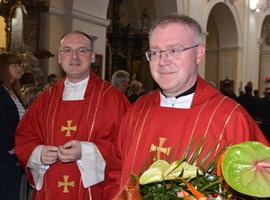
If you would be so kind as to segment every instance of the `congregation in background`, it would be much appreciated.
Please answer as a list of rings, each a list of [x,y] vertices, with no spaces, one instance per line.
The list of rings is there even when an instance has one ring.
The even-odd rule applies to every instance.
[[[233,89],[232,85],[232,81],[228,80],[224,80],[220,90],[223,94],[235,100],[245,108],[250,115],[251,115],[267,138],[269,142],[270,140],[270,88],[266,87],[263,93],[264,94],[259,94],[258,90],[253,88],[253,83],[250,81],[244,86],[244,90],[240,90],[238,95],[236,95]]]
[[[269,17],[263,17],[251,10],[247,4],[252,1],[217,0],[201,1],[196,0],[158,1],[133,1],[132,5],[127,1],[77,1],[39,0],[0,0],[0,17],[10,9],[10,16],[4,16],[6,46],[0,48],[0,178],[0,200],[134,200],[128,192],[132,190],[131,186],[133,176],[139,179],[142,173],[156,161],[163,160],[171,164],[187,163],[197,167],[196,174],[200,176],[200,171],[210,174],[206,166],[212,164],[214,182],[220,184],[222,176],[220,170],[221,154],[232,146],[248,142],[260,143],[269,149],[270,141],[270,88],[264,77],[270,75],[270,13],[270,2],[268,11]],[[173,191],[178,197],[188,195],[192,199],[202,199],[189,194],[190,189],[185,190],[177,184],[178,190]],[[220,185],[213,195],[217,199],[224,199],[216,194],[223,190]],[[231,197],[226,180],[225,193]],[[19,29],[26,36],[17,38]],[[165,173],[160,171],[163,183],[165,183]],[[28,12],[30,16],[20,15],[24,10]],[[255,162],[254,167],[261,166],[261,162]],[[181,169],[181,176],[189,170]],[[270,169],[269,160],[265,170]],[[194,185],[196,191],[202,189]],[[9,23],[18,21],[20,24]]]

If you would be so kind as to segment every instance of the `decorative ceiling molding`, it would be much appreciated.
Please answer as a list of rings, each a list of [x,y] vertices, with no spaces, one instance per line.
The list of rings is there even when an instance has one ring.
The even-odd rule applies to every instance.
[[[107,27],[110,25],[111,21],[107,19],[102,18],[98,16],[97,16],[74,9],[70,11],[69,11],[66,9],[62,9],[58,7],[51,6],[49,10],[49,13],[59,16],[68,16],[89,22],[105,27]]]
[[[106,27],[109,26],[111,21],[107,19],[102,18],[98,16],[97,16],[87,13],[74,9],[72,11],[72,16],[79,19],[89,22],[99,25]]]
[[[70,14],[67,9],[62,9],[58,7],[52,6],[50,6],[49,11],[49,13],[55,15],[59,16],[63,16],[70,15]]]

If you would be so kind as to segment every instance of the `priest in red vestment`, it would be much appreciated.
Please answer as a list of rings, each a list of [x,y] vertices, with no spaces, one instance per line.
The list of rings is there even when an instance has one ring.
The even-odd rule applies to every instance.
[[[16,134],[16,153],[20,161],[25,168],[30,183],[34,188],[33,199],[63,199],[67,200],[82,199],[91,199],[96,200],[107,199],[111,199],[118,190],[118,185],[116,184],[115,165],[112,152],[113,152],[116,134],[123,116],[129,105],[128,101],[124,94],[119,91],[106,82],[100,79],[90,68],[95,59],[95,54],[93,50],[93,43],[90,37],[84,33],[78,31],[74,31],[64,36],[60,44],[58,59],[66,73],[66,78],[47,90],[39,96],[26,113],[18,126]]]
[[[191,153],[195,148],[200,146],[198,162],[210,151],[210,156],[207,161],[208,162],[226,146],[246,141],[259,141],[267,145],[270,145],[250,115],[236,102],[232,99],[223,95],[204,80],[197,74],[198,66],[204,56],[205,49],[202,43],[202,31],[199,23],[190,17],[170,15],[165,17],[159,21],[150,32],[150,50],[146,52],[146,57],[150,64],[151,73],[160,88],[143,96],[133,104],[125,116],[121,124],[118,144],[119,155],[122,161],[121,189],[129,182],[130,175],[139,175],[149,167],[153,160],[164,159],[170,162],[181,158],[190,144],[194,143]]]

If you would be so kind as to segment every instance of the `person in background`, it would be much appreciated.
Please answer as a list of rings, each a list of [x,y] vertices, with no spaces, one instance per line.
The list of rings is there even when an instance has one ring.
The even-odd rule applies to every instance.
[[[259,103],[258,112],[258,117],[260,121],[260,127],[263,132],[270,142],[270,88],[268,87],[266,87],[263,93],[265,95],[260,99]]]
[[[37,81],[35,75],[31,72],[25,72],[22,76],[20,80],[21,92],[23,96],[24,96],[24,95],[28,89],[29,88],[37,85]]]
[[[229,97],[235,100],[237,100],[237,96],[234,91],[233,86],[233,82],[231,80],[227,79],[226,78],[223,82],[222,80],[223,83],[220,89],[220,92],[224,95]]]
[[[0,181],[0,192],[2,200],[18,200],[19,196],[21,178],[23,171],[21,167],[18,162],[17,158],[15,154],[15,131],[18,123],[20,119],[24,114],[25,110],[24,105],[21,98],[20,89],[20,79],[23,73],[23,69],[20,64],[21,62],[19,58],[16,54],[9,52],[5,52],[0,54]]]
[[[248,83],[245,87],[245,91],[244,95],[238,97],[237,100],[248,112],[255,120],[258,116],[258,105],[259,103],[257,99],[253,95],[253,85]]]
[[[189,150],[188,158],[192,152],[194,147],[200,147],[200,153],[195,164],[205,158],[205,164],[208,164],[224,147],[245,141],[259,141],[267,145],[270,145],[250,115],[234,100],[222,94],[198,75],[198,67],[205,55],[205,48],[202,42],[202,29],[198,22],[188,16],[180,15],[169,15],[159,20],[150,31],[149,36],[149,51],[146,52],[146,57],[150,65],[150,70],[153,78],[160,88],[140,97],[130,108],[122,121],[119,133],[118,148],[119,157],[122,162],[121,189],[124,189],[129,182],[131,174],[137,176],[143,171],[147,169],[153,161],[160,159],[168,160],[172,162],[181,158],[190,145],[193,144],[193,148]]]
[[[130,79],[130,75],[129,72],[128,72],[124,70],[117,70],[119,71],[115,71],[112,76],[111,81],[112,85],[119,89],[121,91],[126,94],[127,90],[129,86]]]
[[[57,82],[56,84],[40,94],[25,114],[18,126],[16,133],[16,153],[24,168],[31,184],[34,188],[33,199],[45,200],[60,199],[95,200],[110,199],[114,196],[118,189],[116,177],[114,170],[116,166],[113,155],[117,133],[120,123],[129,105],[128,101],[124,94],[113,87],[108,83],[97,76],[91,69],[91,64],[95,62],[95,56],[93,40],[85,33],[78,31],[74,31],[64,35],[60,42],[58,56],[58,60],[66,74],[66,78]]]
[[[130,102],[130,103],[134,103],[144,92],[143,84],[140,82],[136,80],[132,80],[130,84],[130,86],[128,90],[128,98]]]
[[[55,74],[49,74],[47,79],[47,83],[44,87],[44,89],[46,89],[56,84],[59,79],[59,77]]]
[[[41,87],[37,86],[33,86],[29,88],[28,88],[24,95],[24,99],[25,107],[28,108],[30,107],[37,97],[39,95],[43,92],[43,89]]]
[[[260,94],[258,89],[255,89],[253,92],[254,97],[258,100],[260,100],[261,99]]]
[[[270,87],[266,87],[264,91],[264,95],[263,99],[270,101]]]

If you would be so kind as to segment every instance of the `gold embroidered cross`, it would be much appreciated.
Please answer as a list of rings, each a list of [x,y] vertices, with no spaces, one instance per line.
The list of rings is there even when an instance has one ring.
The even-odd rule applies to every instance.
[[[69,176],[67,175],[65,175],[63,176],[64,182],[58,181],[58,188],[61,187],[63,187],[64,185],[63,193],[69,193],[68,186],[72,187],[76,186],[75,185],[74,181],[68,182],[68,180]]]
[[[157,154],[156,160],[159,160],[160,158],[160,156],[161,152],[167,155],[169,155],[171,147],[167,148],[162,147],[164,143],[166,140],[166,138],[164,138],[160,137],[159,140],[159,146],[157,146],[153,144],[151,145],[150,152],[154,151],[155,152],[156,150]]]
[[[66,131],[66,135],[64,136],[71,136],[71,131],[76,131],[77,130],[77,126],[75,125],[76,126],[71,126],[72,122],[72,120],[67,120],[67,127],[63,126],[61,128],[61,132],[62,132]]]

